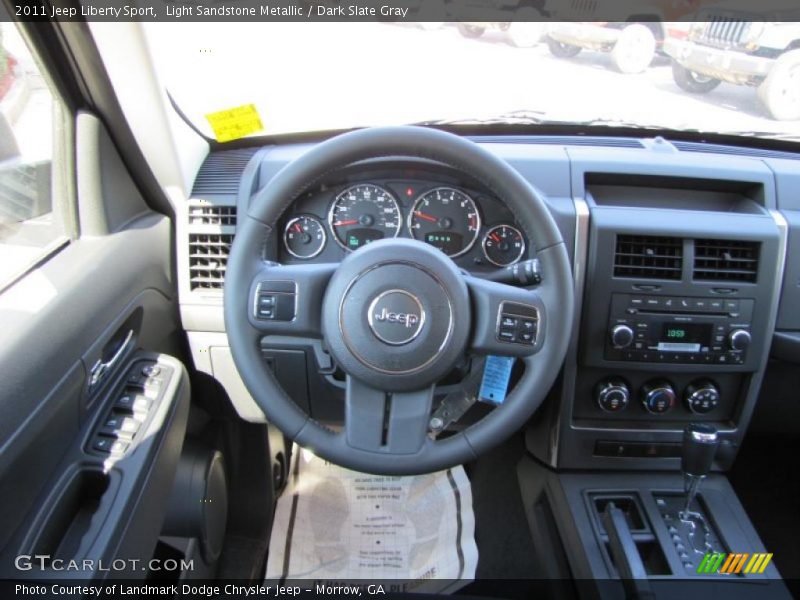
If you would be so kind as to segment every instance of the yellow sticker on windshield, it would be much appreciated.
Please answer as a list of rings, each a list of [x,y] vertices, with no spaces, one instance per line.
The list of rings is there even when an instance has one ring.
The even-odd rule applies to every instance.
[[[208,114],[206,118],[213,129],[216,140],[220,142],[226,142],[245,137],[253,133],[263,130],[263,125],[257,110],[254,104],[247,104],[237,107]]]

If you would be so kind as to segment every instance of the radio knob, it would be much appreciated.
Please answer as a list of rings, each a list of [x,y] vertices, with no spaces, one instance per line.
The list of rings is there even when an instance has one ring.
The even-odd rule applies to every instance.
[[[731,331],[728,337],[728,341],[729,345],[732,350],[741,351],[745,350],[749,347],[751,340],[751,335],[747,330],[741,329],[736,329]]]
[[[641,393],[643,406],[649,412],[655,414],[662,414],[667,412],[672,409],[676,401],[676,395],[674,390],[670,383],[665,381],[656,381],[645,384],[642,388]]]
[[[720,395],[718,388],[711,382],[702,380],[690,384],[684,392],[684,401],[689,411],[698,414],[704,414],[713,410],[719,405]]]
[[[611,343],[615,349],[623,349],[629,346],[633,342],[634,336],[634,331],[629,325],[620,324],[613,327],[610,334]]]
[[[599,383],[596,392],[596,400],[598,405],[603,411],[610,412],[621,412],[628,406],[630,395],[628,387],[624,381],[617,379],[609,379]]]

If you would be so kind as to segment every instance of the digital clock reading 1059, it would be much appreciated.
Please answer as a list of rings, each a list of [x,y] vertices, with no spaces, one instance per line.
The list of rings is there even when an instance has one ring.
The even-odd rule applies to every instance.
[[[685,323],[687,324],[665,323],[662,326],[660,339],[660,343],[682,344],[687,344],[705,346],[709,346],[711,341],[711,334],[712,326],[709,324]]]
[[[668,328],[666,331],[666,337],[669,339],[682,339],[686,337],[686,330],[681,328]]]

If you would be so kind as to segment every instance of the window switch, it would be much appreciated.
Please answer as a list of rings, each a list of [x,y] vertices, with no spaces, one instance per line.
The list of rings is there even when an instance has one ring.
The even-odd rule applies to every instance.
[[[120,455],[125,453],[129,446],[129,443],[124,441],[118,440],[114,440],[110,447],[110,454]]]
[[[138,396],[134,401],[132,406],[132,410],[134,414],[145,416],[149,411],[152,405],[152,400],[142,396]]]
[[[157,377],[161,372],[161,367],[156,364],[149,364],[144,366],[141,370],[141,374],[147,378]]]
[[[133,408],[134,402],[136,397],[135,394],[129,391],[125,391],[116,401],[114,406],[114,410],[121,412],[129,413],[133,412]]]
[[[113,414],[109,416],[104,425],[104,429],[114,430],[119,429],[124,418],[124,417],[118,415]]]
[[[104,436],[97,436],[94,441],[92,447],[95,450],[106,453],[110,452],[113,444],[116,441],[112,438]]]
[[[134,418],[113,415],[107,419],[104,427],[100,430],[100,434],[115,438],[123,438],[129,440],[133,439],[141,426],[141,422]]]

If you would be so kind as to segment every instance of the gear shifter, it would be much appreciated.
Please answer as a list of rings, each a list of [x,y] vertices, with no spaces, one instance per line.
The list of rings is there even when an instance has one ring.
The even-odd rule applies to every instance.
[[[709,424],[697,423],[691,423],[684,429],[682,452],[681,468],[684,474],[684,480],[686,495],[686,500],[682,515],[689,515],[690,507],[696,496],[703,479],[707,476],[710,471],[716,451],[719,445],[719,440],[716,428]]]

